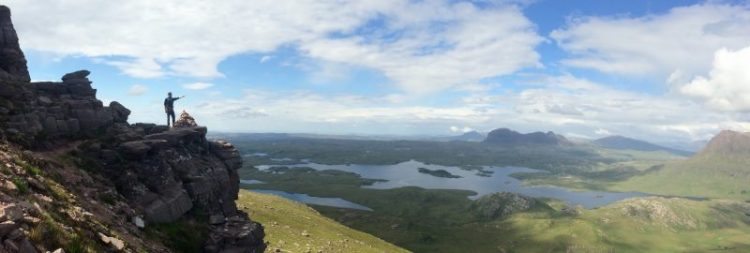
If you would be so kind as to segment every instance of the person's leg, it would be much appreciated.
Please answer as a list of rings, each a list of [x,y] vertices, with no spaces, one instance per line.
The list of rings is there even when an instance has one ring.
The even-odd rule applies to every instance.
[[[171,118],[173,114],[168,111],[167,114],[167,126],[170,127],[172,126],[172,122],[173,122]]]
[[[176,119],[174,111],[170,111],[169,116],[170,114],[172,127],[176,126],[174,125],[176,120]]]

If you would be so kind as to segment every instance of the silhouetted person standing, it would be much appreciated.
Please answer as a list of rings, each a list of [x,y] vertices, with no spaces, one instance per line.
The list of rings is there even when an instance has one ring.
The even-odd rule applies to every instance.
[[[169,92],[167,98],[165,98],[164,103],[165,111],[167,115],[167,125],[170,126],[174,126],[175,118],[174,105],[174,101],[184,97],[184,96],[173,98],[171,92]]]

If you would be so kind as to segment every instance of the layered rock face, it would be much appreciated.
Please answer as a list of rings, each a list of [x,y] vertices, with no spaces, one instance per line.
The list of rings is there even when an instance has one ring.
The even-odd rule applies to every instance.
[[[84,145],[81,156],[89,159],[88,164],[95,167],[114,183],[118,191],[127,199],[136,210],[141,210],[147,221],[156,223],[173,222],[192,211],[192,215],[206,216],[211,226],[211,233],[206,244],[206,252],[223,252],[230,249],[234,252],[262,252],[264,248],[263,239],[264,235],[262,226],[251,221],[246,214],[238,210],[235,203],[239,189],[239,177],[237,171],[242,165],[241,157],[237,149],[230,143],[223,141],[208,141],[205,136],[207,132],[206,127],[189,127],[169,129],[153,124],[142,124],[128,125],[124,123],[116,123],[107,129],[103,136]]]
[[[84,70],[65,75],[62,82],[49,82],[27,83],[4,80],[0,86],[0,125],[5,136],[14,141],[29,147],[42,147],[54,140],[84,138],[96,136],[97,131],[117,123],[125,123],[130,113],[128,109],[116,102],[110,103],[109,107],[105,107],[101,101],[96,98],[96,90],[91,87],[91,82],[87,77],[89,72]]]
[[[30,81],[30,78],[24,55],[20,48],[18,38],[15,30],[12,24],[10,10],[5,6],[0,6],[0,79],[7,80],[25,81],[26,82]]]
[[[126,121],[131,111],[115,101],[105,106],[96,97],[96,90],[92,88],[88,71],[83,70],[64,75],[61,82],[46,82],[30,83],[25,61],[18,45],[18,39],[10,21],[10,13],[7,7],[0,6],[0,100],[0,135],[11,142],[33,149],[52,149],[59,145],[79,144],[73,155],[85,163],[77,165],[101,176],[103,183],[111,185],[124,197],[134,212],[130,218],[138,219],[142,216],[149,223],[171,222],[181,219],[208,220],[210,229],[204,252],[261,252],[265,249],[263,226],[251,221],[247,215],[237,209],[235,202],[239,189],[239,179],[237,171],[242,165],[241,157],[232,144],[222,141],[210,141],[206,139],[207,128],[189,125],[185,127],[172,129],[154,124],[130,124]]]

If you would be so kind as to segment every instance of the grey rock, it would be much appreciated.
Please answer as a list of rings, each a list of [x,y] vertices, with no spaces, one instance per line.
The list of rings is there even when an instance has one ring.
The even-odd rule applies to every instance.
[[[85,79],[90,75],[90,71],[86,70],[80,70],[78,71],[77,71],[66,74],[62,77],[62,81],[67,81],[75,79]]]
[[[185,191],[180,187],[174,187],[159,195],[159,198],[149,204],[145,208],[145,218],[150,222],[159,223],[172,222],[178,219],[193,207],[191,199]]]
[[[139,157],[143,156],[148,152],[151,150],[151,146],[149,145],[144,141],[131,141],[120,144],[120,150],[127,155],[134,157]]]
[[[19,245],[19,253],[38,253],[39,251],[33,246],[29,240],[24,238],[25,239],[22,239],[20,244]]]
[[[175,145],[194,142],[195,141],[200,141],[205,139],[205,133],[202,133],[199,128],[181,128],[179,129],[175,129],[168,131],[160,133],[147,135],[144,139],[148,139],[152,140],[157,139],[165,140],[171,145]]]
[[[45,96],[40,96],[39,95],[38,100],[42,105],[48,105],[52,104],[52,100],[49,98]]]
[[[121,104],[115,101],[114,101],[109,104],[109,108],[112,110],[113,116],[115,122],[121,122],[126,123],[129,115],[132,112]]]
[[[50,134],[54,134],[58,132],[57,121],[54,117],[47,117],[44,122],[44,128],[46,132]]]
[[[10,9],[4,6],[0,6],[0,39],[0,65],[0,79],[16,81],[29,82],[30,78],[25,57],[20,47],[16,31],[13,26],[11,19],[11,14]]]
[[[3,238],[10,233],[20,227],[20,224],[12,221],[7,221],[0,223],[0,238]]]
[[[133,224],[137,227],[142,229],[145,228],[145,222],[142,217],[138,216],[134,216],[132,219]]]
[[[226,222],[226,219],[224,215],[219,214],[209,215],[209,224],[212,225],[217,225],[222,224]]]
[[[3,207],[0,207],[0,221],[18,221],[23,218],[24,215],[21,207],[15,204],[10,204]]]

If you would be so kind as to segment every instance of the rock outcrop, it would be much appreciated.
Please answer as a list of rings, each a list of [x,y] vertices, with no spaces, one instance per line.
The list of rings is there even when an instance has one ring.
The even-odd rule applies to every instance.
[[[28,147],[35,148],[49,146],[56,141],[89,138],[96,136],[100,131],[116,123],[126,123],[130,112],[127,108],[116,102],[110,103],[109,107],[105,107],[101,101],[96,98],[96,90],[91,87],[92,82],[87,78],[90,72],[83,70],[64,75],[62,82],[44,82],[30,83],[6,81],[0,85],[0,127],[7,138]]]
[[[19,45],[19,40],[11,20],[11,13],[9,8],[5,6],[0,6],[0,80],[20,81],[25,82],[30,81],[30,76],[27,67],[27,63],[24,55]]]
[[[170,129],[166,126],[128,123],[129,110],[117,101],[105,106],[97,98],[88,76],[91,72],[83,70],[65,74],[60,82],[30,82],[25,60],[18,44],[18,39],[10,20],[8,7],[0,6],[0,115],[0,134],[5,140],[32,150],[43,150],[54,153],[64,146],[73,151],[63,154],[82,171],[77,177],[91,178],[87,184],[99,186],[98,191],[110,194],[106,199],[122,199],[127,206],[119,209],[126,217],[122,220],[137,221],[137,227],[148,226],[148,223],[164,223],[186,220],[208,223],[208,234],[204,244],[204,252],[263,252],[265,248],[263,227],[249,219],[247,214],[238,210],[235,201],[238,197],[239,179],[237,171],[242,165],[240,154],[232,144],[224,141],[210,141],[206,139],[207,128],[197,126],[191,116],[180,128]],[[128,251],[120,239],[98,230],[89,237],[96,238],[115,249]],[[0,234],[6,230],[13,230],[15,225],[0,225]],[[58,173],[62,181],[80,182],[82,180],[65,180],[65,173]],[[22,248],[28,246],[20,238],[16,246]],[[20,252],[38,252],[32,244],[30,250]],[[81,190],[86,198],[90,191]],[[83,190],[87,186],[75,186]],[[11,252],[20,250],[12,247]]]
[[[483,142],[486,143],[498,145],[572,145],[572,143],[563,136],[555,134],[554,132],[549,132],[545,133],[541,132],[536,132],[524,134],[505,128],[502,128],[494,130],[489,133]]]
[[[473,202],[471,209],[482,219],[488,220],[501,219],[507,217],[515,213],[520,212],[527,211],[535,208],[540,209],[547,209],[552,210],[549,206],[542,202],[533,198],[514,193],[506,192],[501,192],[483,196]]]
[[[152,124],[138,124],[131,126],[124,123],[115,123],[102,137],[87,142],[81,150],[80,156],[88,159],[88,165],[93,166],[115,184],[118,192],[124,196],[135,209],[141,211],[146,221],[154,223],[174,222],[192,211],[198,211],[209,220],[211,230],[206,246],[206,252],[223,252],[231,248],[235,252],[261,252],[264,248],[263,239],[264,235],[262,226],[251,221],[246,214],[238,210],[235,203],[239,190],[239,177],[237,171],[242,165],[242,159],[237,149],[230,143],[223,141],[208,141],[206,137],[207,129],[203,127],[187,127],[170,129]]]

